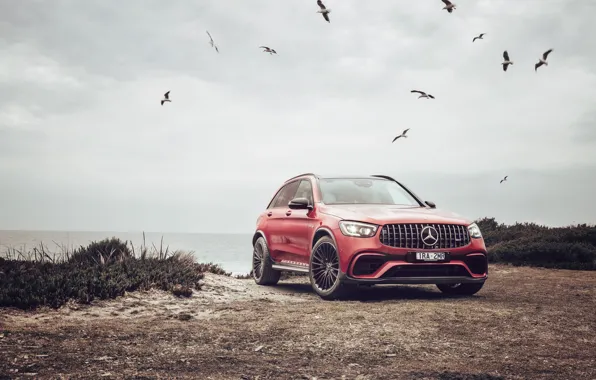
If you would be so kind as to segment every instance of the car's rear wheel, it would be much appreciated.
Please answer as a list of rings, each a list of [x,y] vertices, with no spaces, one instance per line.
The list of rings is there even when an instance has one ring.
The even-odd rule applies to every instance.
[[[480,283],[468,283],[446,284],[436,284],[440,291],[446,294],[455,295],[472,295],[478,292],[484,286],[484,282]]]
[[[313,247],[309,267],[309,275],[312,288],[322,299],[329,300],[341,298],[346,294],[346,286],[341,282],[340,275],[339,254],[334,242],[330,237],[326,236],[318,240]]]
[[[280,278],[281,272],[272,268],[273,263],[269,254],[269,251],[265,239],[261,236],[256,241],[253,248],[252,269],[252,275],[256,283],[260,285],[273,285],[277,284]]]

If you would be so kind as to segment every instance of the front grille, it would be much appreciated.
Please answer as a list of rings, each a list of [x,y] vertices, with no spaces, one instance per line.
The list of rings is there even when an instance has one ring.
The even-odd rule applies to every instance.
[[[386,271],[382,276],[382,278],[397,278],[420,277],[440,277],[463,276],[471,277],[470,275],[464,267],[460,265],[442,264],[444,265],[432,265],[426,264],[424,265],[403,265],[395,266]]]
[[[389,224],[383,226],[379,239],[383,245],[399,248],[420,249],[437,249],[456,248],[465,246],[470,243],[470,237],[467,227],[462,225],[417,223],[418,224]],[[428,226],[435,228],[438,241],[433,245],[428,245],[423,242],[421,236],[421,231]]]

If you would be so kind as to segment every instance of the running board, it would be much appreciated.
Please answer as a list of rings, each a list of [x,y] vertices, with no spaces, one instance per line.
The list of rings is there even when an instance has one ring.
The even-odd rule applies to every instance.
[[[272,264],[272,269],[283,271],[290,271],[304,273],[308,273],[309,271],[308,267],[301,265],[297,265],[282,263],[276,263]]]

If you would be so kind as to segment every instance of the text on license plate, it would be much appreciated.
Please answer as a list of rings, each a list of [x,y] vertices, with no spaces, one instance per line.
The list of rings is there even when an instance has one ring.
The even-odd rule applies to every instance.
[[[441,261],[445,260],[445,252],[416,252],[416,260],[433,261]]]

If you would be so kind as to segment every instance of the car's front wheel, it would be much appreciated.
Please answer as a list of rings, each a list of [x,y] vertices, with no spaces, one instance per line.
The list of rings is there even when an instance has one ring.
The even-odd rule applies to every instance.
[[[322,299],[329,300],[341,298],[346,294],[346,286],[341,282],[340,275],[339,254],[334,242],[330,237],[325,236],[318,240],[313,247],[309,267],[309,275],[312,288]]]
[[[484,284],[484,282],[480,283],[468,283],[446,284],[436,284],[440,291],[446,294],[455,295],[472,295],[480,291]]]
[[[254,245],[252,263],[252,276],[256,283],[260,285],[273,285],[277,284],[280,278],[281,272],[272,268],[272,261],[270,257],[268,248],[265,239],[261,236],[256,241]]]

